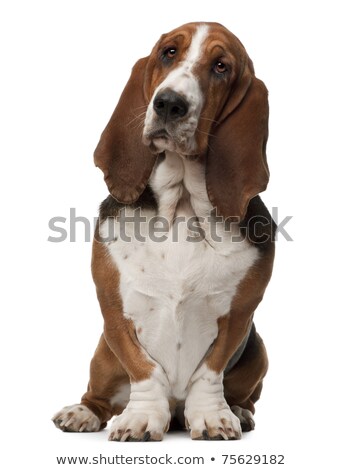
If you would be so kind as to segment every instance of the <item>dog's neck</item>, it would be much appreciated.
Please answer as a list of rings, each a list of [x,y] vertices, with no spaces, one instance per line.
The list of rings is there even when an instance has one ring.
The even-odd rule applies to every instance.
[[[154,169],[149,182],[151,188],[157,201],[158,208],[157,215],[167,220],[169,227],[179,228],[186,227],[184,233],[193,235],[195,231],[210,244],[212,248],[224,254],[230,252],[231,246],[221,241],[230,241],[235,237],[239,237],[240,231],[238,224],[226,224],[225,220],[217,215],[209,199],[206,186],[205,171],[205,162],[201,159],[191,160],[169,151],[165,151],[165,158],[161,158]]]
[[[171,223],[177,216],[193,217],[191,216],[204,217],[209,217],[212,206],[208,198],[205,180],[205,167],[203,161],[197,160],[189,159],[171,151],[165,151],[165,157],[160,159],[153,172],[150,179],[150,185],[158,201],[158,215],[164,217]]]

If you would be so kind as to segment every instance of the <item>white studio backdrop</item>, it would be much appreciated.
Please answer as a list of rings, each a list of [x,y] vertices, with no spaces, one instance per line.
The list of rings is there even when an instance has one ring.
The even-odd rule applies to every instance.
[[[25,1],[0,2],[1,70],[0,102],[2,251],[1,260],[1,440],[0,467],[6,469],[51,469],[59,467],[56,456],[143,455],[204,456],[207,468],[224,468],[221,454],[284,454],[285,469],[338,468],[341,413],[339,403],[341,304],[340,300],[341,258],[340,238],[341,230],[339,201],[341,145],[341,32],[338,2],[328,1],[178,1],[168,3],[145,1]],[[65,229],[69,230],[70,210],[90,220],[96,218],[98,205],[108,194],[101,172],[93,166],[92,152],[137,59],[148,54],[161,34],[189,21],[216,21],[223,24],[241,39],[254,63],[256,74],[268,86],[270,105],[270,131],[268,154],[271,178],[268,190],[262,197],[269,208],[278,207],[279,221],[288,216],[294,216],[285,227],[294,241],[279,237],[274,275],[255,317],[257,328],[266,343],[270,360],[270,367],[256,414],[256,430],[237,442],[192,442],[187,434],[169,434],[162,443],[108,443],[106,430],[96,434],[62,434],[49,420],[62,406],[78,402],[87,385],[89,363],[102,329],[102,320],[90,272],[91,243],[85,241],[82,222],[77,225],[76,242],[50,243],[48,221],[55,216],[66,217]]]

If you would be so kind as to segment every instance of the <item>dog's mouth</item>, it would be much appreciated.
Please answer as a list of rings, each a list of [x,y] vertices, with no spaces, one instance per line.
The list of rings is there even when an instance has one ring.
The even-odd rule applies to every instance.
[[[148,132],[143,134],[143,141],[144,145],[148,146],[152,153],[159,153],[163,152],[167,150],[179,153],[181,155],[197,155],[196,148],[189,145],[189,136],[178,135],[177,133],[174,135],[170,133],[170,131],[163,127],[159,129]]]
[[[174,150],[176,146],[176,142],[173,138],[165,128],[159,128],[161,129],[154,130],[143,135],[143,143],[148,146],[153,153],[158,153],[167,149]]]
[[[152,132],[147,136],[146,136],[149,141],[151,141],[157,139],[171,139],[171,137],[170,135],[165,128],[161,128]]]

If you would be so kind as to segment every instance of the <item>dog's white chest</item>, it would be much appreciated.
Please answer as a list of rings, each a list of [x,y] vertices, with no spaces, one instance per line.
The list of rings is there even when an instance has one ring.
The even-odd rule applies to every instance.
[[[189,184],[180,189],[184,179],[178,161],[166,159],[166,165],[177,165],[170,174],[174,177],[169,179],[170,192],[163,182],[169,169],[159,165],[152,178],[151,185],[158,196],[158,184],[162,186],[160,193],[158,215],[173,219],[175,215],[183,221],[174,223],[162,241],[157,242],[157,233],[150,239],[151,220],[156,214],[149,210],[140,215],[147,219],[139,224],[139,234],[137,239],[137,228],[126,223],[126,237],[133,236],[130,242],[123,240],[120,236],[114,241],[108,244],[108,250],[120,273],[120,290],[123,302],[125,316],[133,320],[139,341],[151,357],[163,367],[169,379],[173,395],[180,399],[184,398],[189,380],[217,336],[217,318],[228,313],[238,284],[257,257],[257,249],[245,241],[233,242],[231,234],[223,233],[223,224],[215,235],[222,236],[220,241],[206,233],[207,223],[203,215],[203,226],[207,238],[199,241],[189,240],[189,220],[196,215],[200,217],[199,211],[210,213],[211,208],[201,178],[196,178],[193,192]],[[114,225],[115,233],[119,234],[119,223],[108,219],[101,224],[101,234],[107,237],[110,224]],[[132,211],[126,211],[126,215],[133,215]],[[177,185],[177,167],[178,171],[179,187]],[[183,198],[185,189],[187,197]],[[196,190],[199,194],[196,200]]]

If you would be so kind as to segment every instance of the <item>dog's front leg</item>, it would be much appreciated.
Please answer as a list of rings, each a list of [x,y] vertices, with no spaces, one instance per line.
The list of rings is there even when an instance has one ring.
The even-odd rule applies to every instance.
[[[192,439],[210,439],[214,440],[221,439],[241,439],[241,431],[240,420],[231,410],[224,397],[223,382],[223,373],[218,373],[210,369],[206,363],[203,363],[195,373],[191,379],[189,391],[185,403],[185,415],[186,425],[190,430]]]
[[[131,387],[130,400],[122,414],[114,418],[110,431],[109,440],[126,441],[159,441],[163,439],[163,435],[168,430],[170,419],[170,414],[168,398],[168,383],[160,366],[156,366],[151,376],[147,379],[139,381],[131,381]]]
[[[120,328],[120,332],[105,328],[105,336],[107,342],[124,366],[130,377],[131,387],[130,399],[123,413],[115,418],[110,429],[109,440],[126,441],[143,441],[152,440],[157,441],[162,440],[164,434],[168,429],[170,421],[169,396],[169,382],[161,366],[151,359],[143,349],[136,338],[134,329],[128,320]]]
[[[218,335],[205,359],[190,379],[187,397],[185,403],[185,413],[186,425],[190,430],[192,439],[222,439],[227,440],[240,439],[242,435],[240,421],[238,417],[232,412],[224,396],[223,371],[248,332],[252,318],[247,309],[244,313],[231,311],[229,315],[218,318]]]
[[[109,440],[129,441],[152,440],[161,440],[169,425],[170,420],[169,399],[169,383],[165,373],[160,365],[150,357],[138,341],[133,321],[125,317],[120,291],[120,274],[108,255],[106,245],[95,240],[93,246],[92,272],[102,313],[104,318],[104,337],[109,347],[121,363],[129,376],[131,385],[130,399],[123,413],[115,418],[110,431]]]
[[[248,359],[244,366],[239,368],[237,363],[231,373],[235,370],[234,387],[231,391],[224,389],[223,378],[223,372],[249,332],[253,318],[254,312],[261,300],[271,274],[274,252],[274,246],[270,245],[240,284],[228,314],[218,319],[218,334],[202,363],[194,373],[189,382],[188,393],[185,403],[185,413],[186,423],[193,439],[241,439],[241,422],[246,431],[254,428],[252,414],[254,407],[252,403],[257,400],[260,394],[262,379],[267,370],[267,355],[264,347],[256,344],[249,353]],[[231,395],[236,397],[231,404],[235,406],[233,414],[224,396]],[[255,390],[256,395],[252,397]]]

